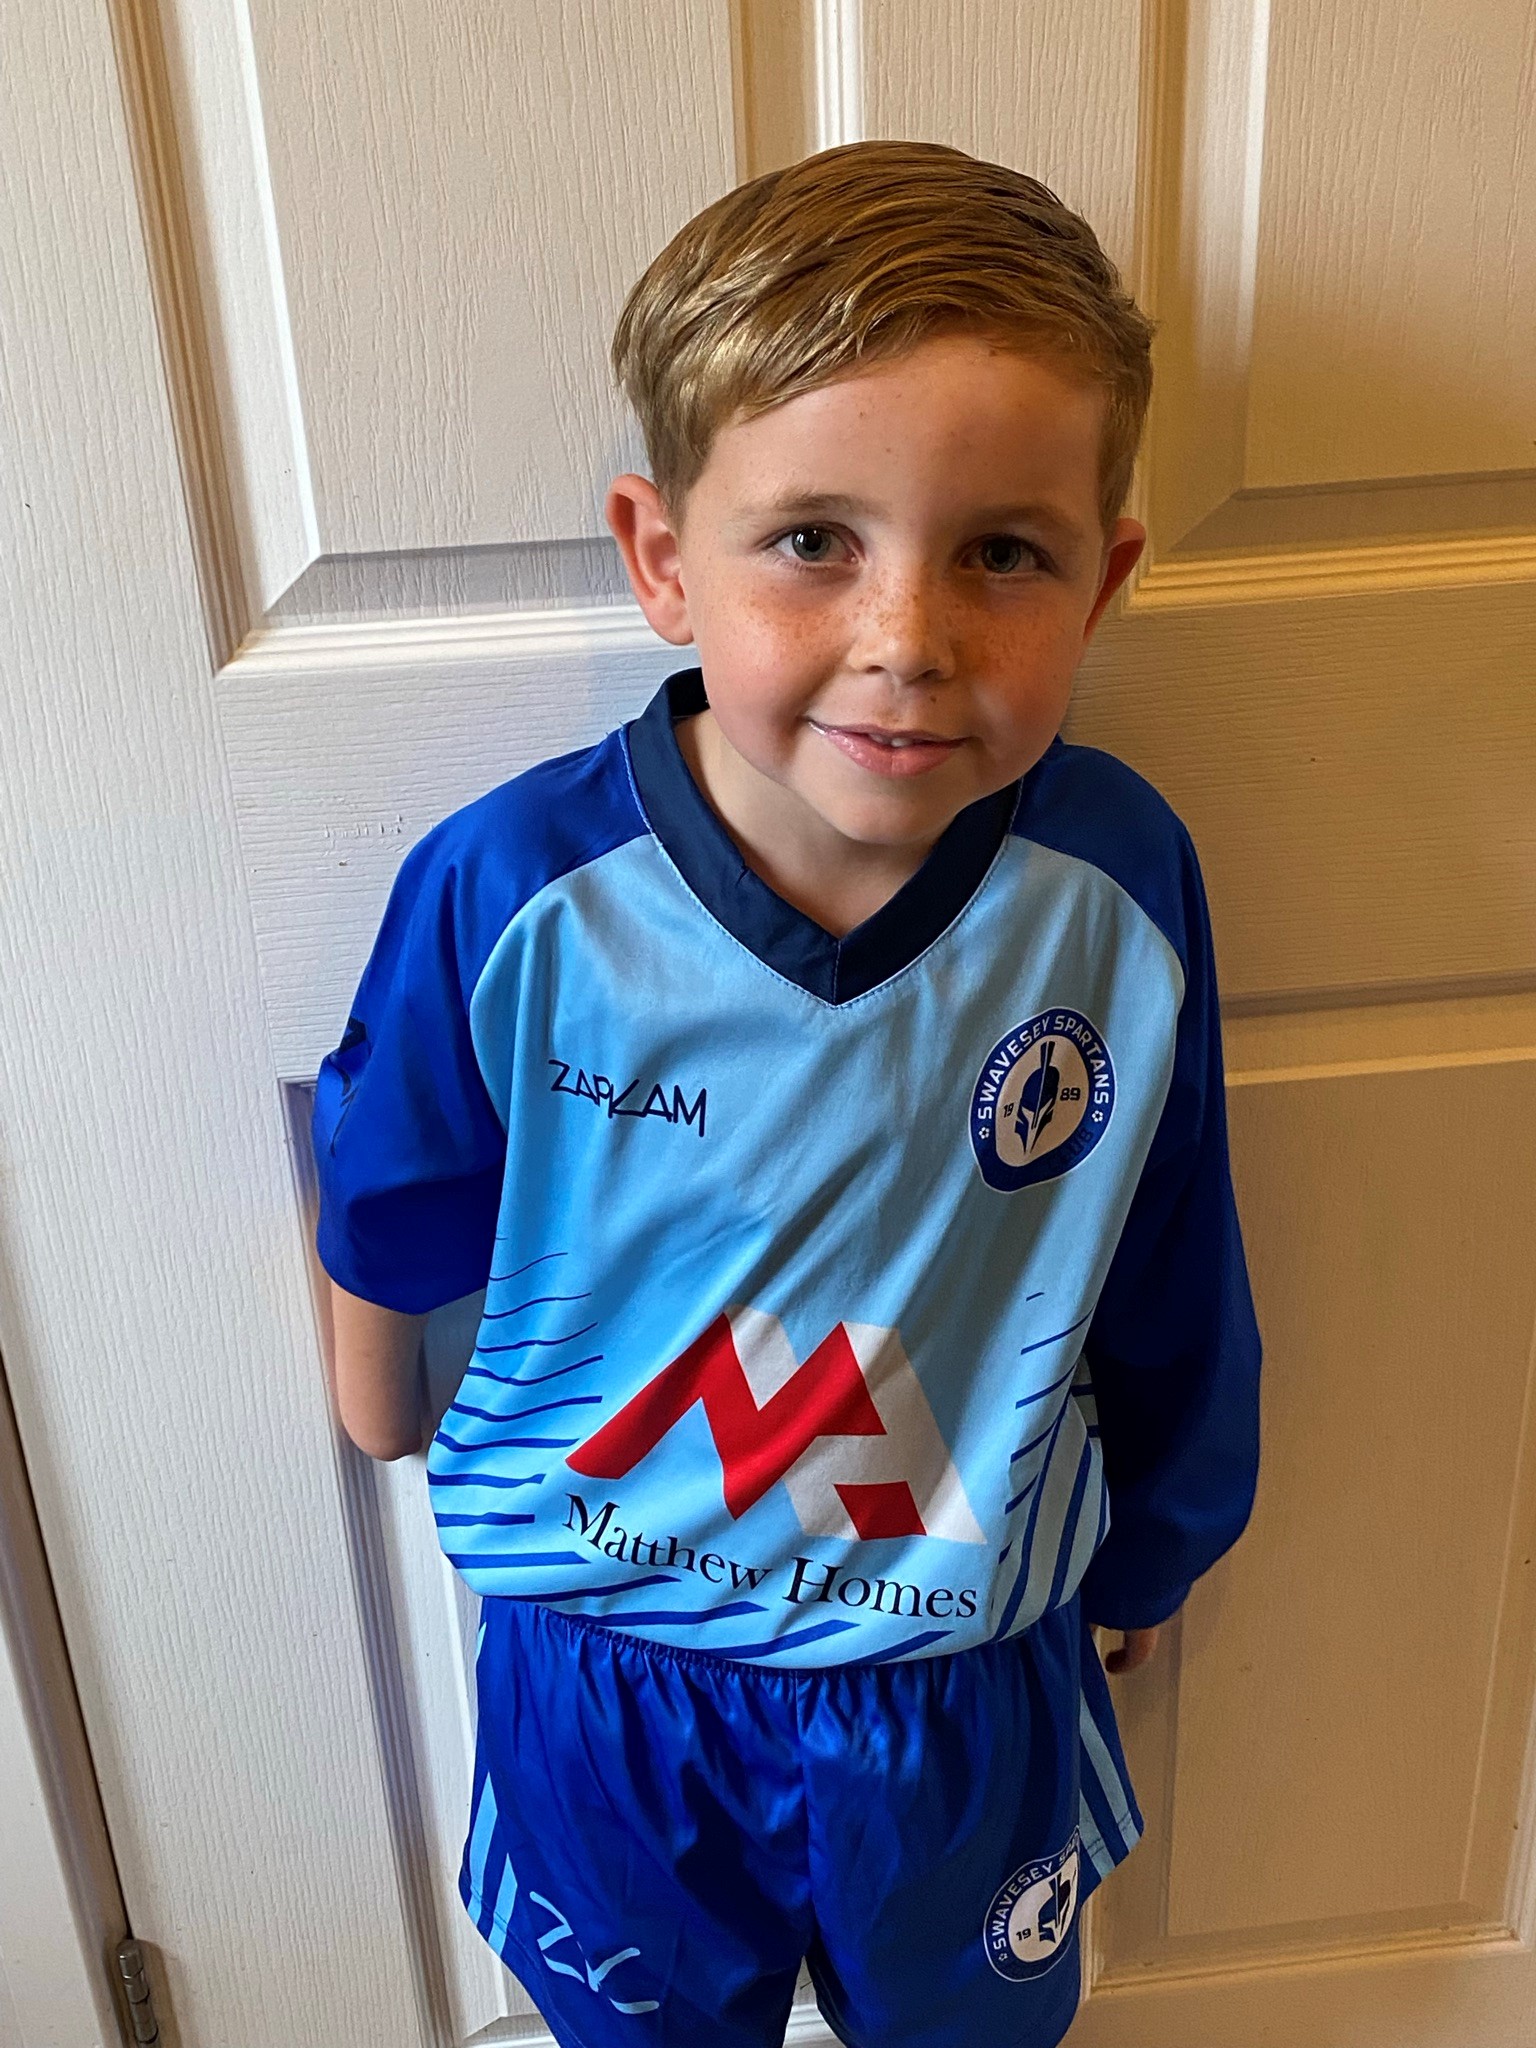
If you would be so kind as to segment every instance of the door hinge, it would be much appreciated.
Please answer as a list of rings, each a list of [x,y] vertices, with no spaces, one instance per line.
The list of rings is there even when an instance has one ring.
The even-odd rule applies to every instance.
[[[119,1943],[115,1951],[116,1970],[127,2002],[135,2048],[149,2048],[160,2041],[161,2036],[142,1950],[137,1942],[130,1938]]]

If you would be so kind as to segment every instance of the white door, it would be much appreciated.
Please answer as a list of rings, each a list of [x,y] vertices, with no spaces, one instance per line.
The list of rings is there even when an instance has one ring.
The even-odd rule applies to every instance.
[[[1516,0],[949,0],[3,0],[0,477],[8,526],[0,619],[0,1336],[130,1920],[186,2048],[273,2040],[329,2048],[540,2038],[525,2001],[469,1929],[452,1886],[469,1780],[471,1605],[436,1553],[419,1460],[374,1470],[332,1431],[308,1247],[307,1089],[342,1020],[398,858],[449,807],[635,710],[676,659],[628,607],[598,515],[603,485],[639,452],[606,388],[605,341],[626,287],[676,225],[739,177],[855,133],[945,139],[1035,172],[1088,215],[1164,326],[1142,501],[1154,541],[1130,600],[1100,629],[1067,730],[1148,772],[1191,824],[1207,871],[1227,1007],[1233,1149],[1267,1354],[1265,1472],[1250,1534],[1196,1592],[1153,1665],[1116,1686],[1148,1837],[1093,1905],[1084,2047],[1517,2048],[1530,2034],[1536,1549],[1528,1395],[1536,1294],[1536,733],[1527,678],[1536,632],[1536,273],[1536,16]],[[443,1374],[457,1336],[449,1314],[432,1332]]]

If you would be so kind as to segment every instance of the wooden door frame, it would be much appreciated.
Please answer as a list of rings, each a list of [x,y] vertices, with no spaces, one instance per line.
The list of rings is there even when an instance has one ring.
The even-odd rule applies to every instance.
[[[0,1994],[8,1993],[20,2030],[20,2048],[89,2048],[127,2038],[112,1987],[116,1947],[130,1932],[10,1398],[0,1361],[0,1840],[7,1846],[0,1860]]]

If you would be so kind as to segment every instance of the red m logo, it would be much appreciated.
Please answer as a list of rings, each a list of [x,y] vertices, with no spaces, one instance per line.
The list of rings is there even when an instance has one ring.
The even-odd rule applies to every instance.
[[[738,1519],[778,1482],[786,1481],[797,1516],[808,1533],[866,1538],[941,1535],[962,1541],[984,1541],[923,1393],[894,1331],[839,1323],[801,1365],[796,1362],[778,1319],[749,1308],[736,1308],[722,1316],[566,1460],[572,1470],[594,1479],[625,1477],[696,1403],[701,1403],[722,1465],[725,1506]]]

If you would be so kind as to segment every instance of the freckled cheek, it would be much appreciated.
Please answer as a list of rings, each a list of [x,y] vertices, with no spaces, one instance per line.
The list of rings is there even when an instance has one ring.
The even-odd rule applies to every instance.
[[[1033,617],[1012,622],[1008,629],[989,636],[984,655],[985,672],[1046,693],[1069,685],[1081,653],[1081,637],[1073,634],[1069,623],[1055,617]]]
[[[991,643],[972,673],[990,680],[977,690],[974,700],[979,732],[1000,755],[1047,738],[1057,730],[1070,699],[1081,644],[1066,632],[1038,626]]]
[[[822,607],[789,602],[769,594],[754,596],[739,607],[733,622],[733,629],[765,649],[802,651],[826,645],[836,634],[836,620]]]
[[[836,666],[845,643],[834,620],[819,608],[785,603],[758,594],[742,593],[723,606],[703,611],[695,620],[695,638],[707,665],[713,655],[716,667],[726,669],[749,690],[755,677],[766,690],[793,688],[796,678],[818,679],[828,665]]]

